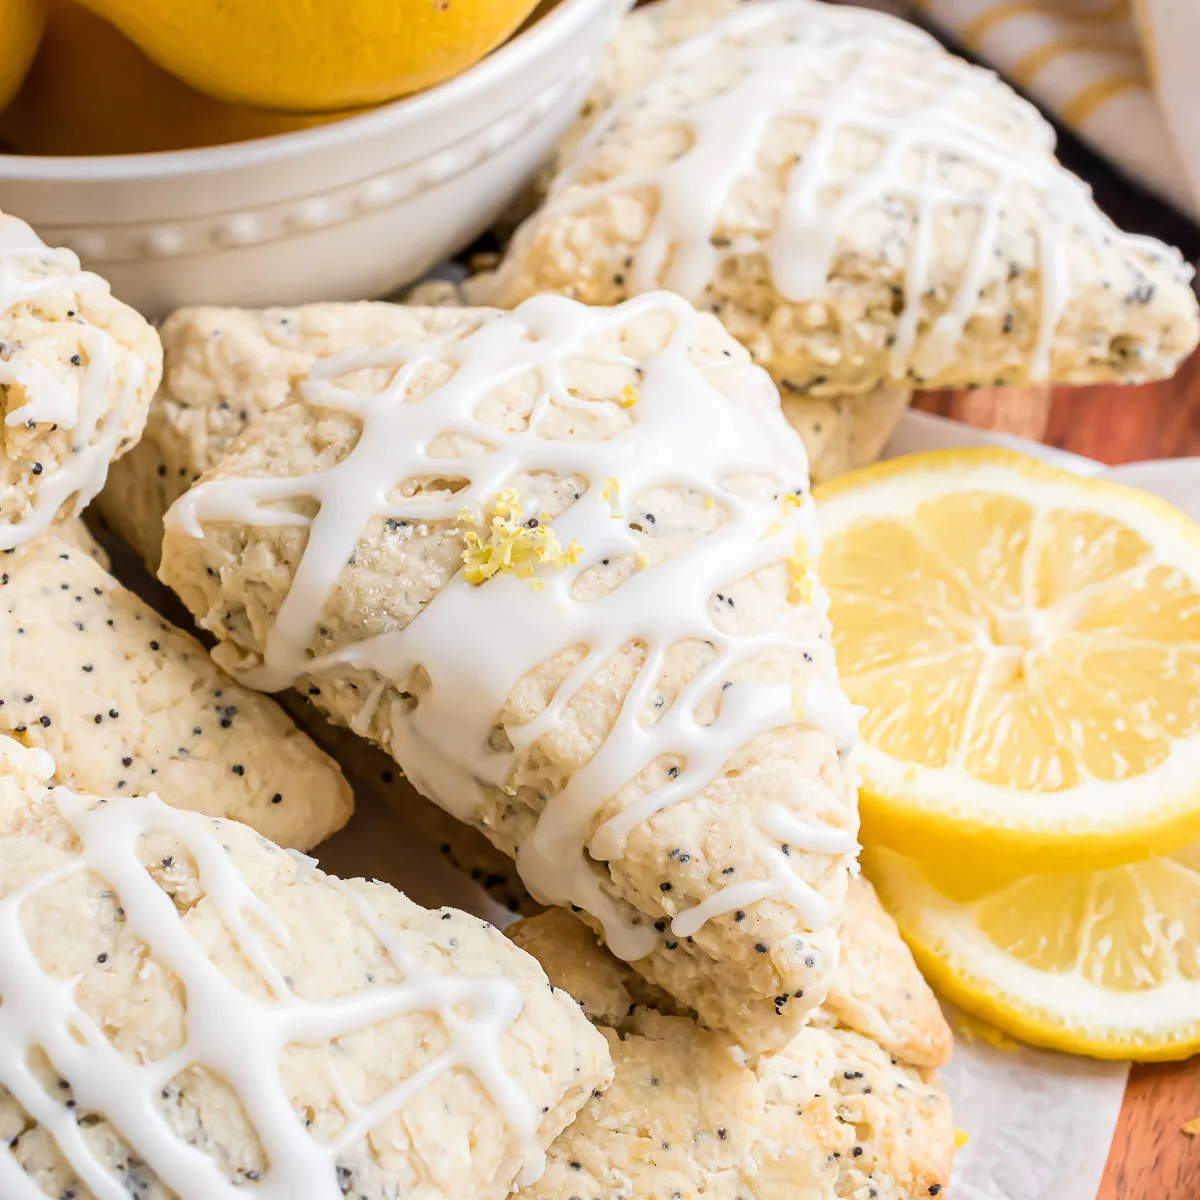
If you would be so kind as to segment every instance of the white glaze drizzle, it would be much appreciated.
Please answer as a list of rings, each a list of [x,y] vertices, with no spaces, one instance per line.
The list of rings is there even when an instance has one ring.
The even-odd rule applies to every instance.
[[[629,832],[653,813],[706,788],[734,753],[759,734],[797,723],[787,682],[736,682],[722,691],[717,719],[703,726],[696,709],[738,663],[767,651],[807,652],[811,659],[804,723],[826,731],[844,755],[856,737],[857,715],[838,687],[832,648],[822,639],[801,640],[778,624],[754,634],[726,634],[714,623],[709,602],[718,589],[789,557],[799,534],[815,557],[820,544],[813,502],[784,506],[781,495],[807,480],[803,445],[782,416],[777,393],[765,372],[747,363],[722,362],[719,369],[739,372],[740,404],[729,401],[688,357],[696,313],[679,296],[650,294],[613,309],[590,309],[555,295],[533,298],[509,314],[494,314],[460,339],[366,350],[315,364],[303,391],[310,405],[355,413],[363,427],[353,450],[330,470],[297,478],[229,478],[202,482],[178,501],[167,517],[168,525],[199,538],[203,522],[307,526],[308,542],[256,667],[222,657],[250,685],[273,690],[341,664],[371,668],[402,691],[418,666],[432,681],[414,708],[390,713],[391,752],[416,787],[465,821],[479,810],[482,786],[507,789],[513,769],[539,737],[558,726],[574,695],[622,646],[640,640],[646,656],[604,744],[545,805],[535,829],[519,848],[518,869],[533,894],[543,902],[579,906],[601,921],[610,949],[629,961],[648,955],[660,939],[648,917],[638,918],[602,890],[599,861],[620,859]],[[583,546],[581,562],[543,574],[541,591],[509,574],[473,586],[457,574],[404,629],[376,636],[315,659],[308,656],[325,605],[369,521],[383,517],[411,521],[452,520],[461,509],[480,510],[519,473],[539,470],[585,479],[581,497],[552,523],[559,542]],[[641,369],[632,425],[604,441],[548,441],[537,432],[552,405],[582,412],[596,404],[573,397],[562,375],[564,359],[584,355],[584,343],[654,311],[670,313],[675,327],[664,350],[638,363],[615,350],[602,361]],[[578,576],[604,559],[633,559],[643,546],[626,521],[613,519],[651,486],[688,487],[724,506],[729,519],[676,556],[639,571],[599,600],[577,601],[571,591]],[[488,741],[514,685],[562,650],[579,645],[588,651],[537,718],[504,726],[512,750],[491,749]],[[654,724],[640,722],[671,646],[688,638],[710,642],[716,653]],[[535,372],[541,384],[525,432],[504,433],[474,415],[481,399],[502,380]],[[830,912],[818,891],[764,857],[771,884],[760,890],[794,904],[804,928],[825,928]],[[678,773],[593,831],[603,805],[646,767],[670,754],[684,761]],[[397,483],[430,475],[464,478],[467,486],[448,500],[386,501]],[[846,828],[795,837],[796,849],[837,856],[855,852],[856,815],[845,813]],[[397,368],[386,390],[366,396],[337,387],[338,376],[369,366]],[[413,373],[430,360],[453,364],[452,378],[422,398],[402,400]],[[492,447],[491,453],[453,458],[427,456],[429,443],[448,431]],[[729,480],[749,474],[773,478],[780,490],[748,496],[729,489]],[[320,502],[312,520],[268,505],[303,497]],[[355,724],[379,704],[376,687]],[[823,608],[829,603],[818,587],[812,601]]]
[[[155,1100],[174,1077],[193,1064],[210,1068],[237,1092],[264,1151],[267,1166],[252,1192],[263,1200],[338,1200],[343,1194],[336,1171],[337,1159],[447,1070],[471,1070],[513,1132],[526,1184],[540,1177],[545,1161],[536,1139],[540,1115],[500,1063],[500,1040],[524,1008],[519,988],[505,977],[439,975],[420,966],[375,915],[361,893],[341,888],[405,979],[321,1003],[296,997],[272,963],[247,918],[251,918],[283,947],[289,932],[248,886],[207,820],[148,798],[94,801],[57,787],[43,794],[79,838],[79,854],[65,864],[37,874],[0,901],[0,1082],[55,1141],[79,1179],[101,1200],[128,1200],[128,1191],[89,1150],[77,1118],[87,1111],[102,1114],[164,1185],[185,1200],[229,1200],[246,1195],[246,1181],[231,1182],[211,1158],[175,1135]],[[124,912],[125,932],[145,942],[156,960],[177,976],[187,992],[187,1040],[180,1049],[155,1062],[138,1064],[123,1056],[72,998],[76,982],[45,975],[23,933],[20,908],[33,893],[83,872],[92,872],[111,886]],[[314,1140],[280,1084],[279,1059],[287,1044],[319,1045],[414,1010],[438,1014],[450,1036],[447,1047],[369,1106],[356,1104],[327,1064],[346,1122],[327,1144]],[[196,863],[207,902],[216,907],[232,938],[268,986],[270,1000],[253,998],[228,979],[187,934],[174,904],[137,859],[139,836],[161,831],[179,838]],[[0,1148],[0,1187],[5,1200],[46,1200],[5,1145]],[[73,1106],[48,1093],[29,1066],[29,1053],[40,1046],[70,1090]],[[12,761],[12,739],[0,739],[0,756]],[[24,763],[26,769],[48,779],[43,763]]]
[[[0,524],[0,551],[18,546],[49,527],[66,499],[75,496],[74,513],[80,512],[102,489],[119,440],[125,410],[144,382],[145,366],[134,354],[127,356],[125,386],[109,412],[108,391],[116,364],[117,342],[107,331],[81,323],[75,328],[86,360],[73,371],[79,381],[77,394],[40,362],[24,357],[0,361],[0,387],[19,386],[24,389],[24,402],[6,414],[5,426],[54,425],[71,431],[70,457],[63,464],[40,475],[32,508],[23,519]],[[0,213],[0,315],[37,298],[66,292],[78,294],[109,290],[101,277],[81,270],[77,257],[69,250],[48,248],[25,222]]]
[[[915,214],[900,316],[891,353],[891,374],[898,380],[912,367],[917,377],[931,377],[950,363],[982,293],[1002,217],[1014,187],[1028,186],[1044,199],[1038,223],[1041,308],[1029,373],[1034,380],[1047,377],[1056,329],[1070,296],[1066,239],[1077,228],[1097,246],[1114,242],[1161,257],[1167,250],[1154,239],[1125,234],[1093,205],[1087,186],[1054,162],[1054,131],[1031,111],[1030,130],[1045,130],[1039,145],[1022,147],[973,122],[956,107],[986,105],[995,77],[943,52],[927,34],[886,14],[806,0],[761,0],[743,7],[674,49],[651,84],[614,104],[581,142],[556,180],[545,206],[520,228],[497,275],[476,281],[479,301],[500,303],[542,221],[585,208],[603,198],[649,188],[658,200],[655,214],[626,274],[634,292],[665,286],[700,304],[723,258],[765,252],[775,289],[795,304],[823,297],[842,233],[851,217],[885,201],[906,203]],[[603,183],[582,185],[576,179],[609,133],[657,93],[678,88],[717,71],[733,75],[733,82],[710,98],[674,105],[663,121],[688,129],[690,148],[659,168],[623,173]],[[755,160],[768,127],[784,117],[811,121],[815,136],[787,175],[783,203],[773,230],[759,238],[743,236],[724,248],[713,244],[720,215],[739,180],[761,174]],[[950,305],[919,341],[922,298],[931,283],[933,216],[937,209],[976,210],[979,227]],[[882,149],[873,165],[855,174],[831,165],[839,135],[850,130],[879,139]],[[934,161],[956,158],[981,168],[994,179],[990,188],[954,188],[932,176]],[[919,60],[926,75],[898,69],[886,57],[898,47],[937,50]],[[880,91],[892,82],[923,93],[922,103],[897,107]],[[844,59],[853,64],[834,84],[826,83],[830,62]],[[924,178],[911,176],[912,155],[922,154]],[[833,203],[823,197],[831,187],[840,193]]]

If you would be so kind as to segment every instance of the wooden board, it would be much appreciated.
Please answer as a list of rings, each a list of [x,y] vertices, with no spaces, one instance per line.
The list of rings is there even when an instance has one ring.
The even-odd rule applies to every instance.
[[[1050,388],[924,393],[916,398],[918,408],[959,419],[981,428],[1000,430],[1051,444],[1111,464],[1145,459],[1200,455],[1200,352],[1195,354],[1172,381],[1138,387]],[[1200,1137],[1184,1134],[1184,1123],[1200,1118],[1200,1059],[1199,1055],[1185,1063],[1137,1066],[1133,1069],[1098,1200],[1200,1200]]]

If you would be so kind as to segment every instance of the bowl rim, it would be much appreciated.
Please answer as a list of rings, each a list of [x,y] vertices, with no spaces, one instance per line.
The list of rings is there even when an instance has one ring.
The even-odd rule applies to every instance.
[[[80,182],[159,179],[181,176],[216,167],[227,169],[245,165],[259,166],[315,151],[358,135],[370,136],[399,124],[435,118],[441,111],[489,88],[497,78],[519,74],[523,68],[567,38],[599,11],[609,7],[618,10],[631,8],[633,0],[559,0],[552,9],[464,72],[429,89],[326,124],[237,142],[179,150],[113,155],[68,156],[0,155],[0,178],[52,182]]]

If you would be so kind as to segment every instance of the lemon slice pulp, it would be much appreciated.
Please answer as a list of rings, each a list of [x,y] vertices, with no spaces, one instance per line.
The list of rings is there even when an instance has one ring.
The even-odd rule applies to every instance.
[[[831,616],[842,684],[852,701],[867,707],[860,760],[864,837],[917,857],[960,855],[1016,873],[1103,867],[1172,850],[1200,834],[1200,529],[1172,507],[1142,492],[1073,474],[1007,451],[984,449],[912,455],[842,477],[816,492],[825,542],[819,569],[832,599]]]
[[[942,994],[1005,1031],[1034,1044],[1103,1058],[1183,1059],[1200,1049],[1200,841],[1168,855],[1134,864],[1087,873],[1023,876],[1000,884],[881,849],[866,852],[867,870],[928,978]]]

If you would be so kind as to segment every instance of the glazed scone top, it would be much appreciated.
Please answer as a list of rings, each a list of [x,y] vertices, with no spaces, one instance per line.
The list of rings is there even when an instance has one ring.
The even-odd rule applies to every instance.
[[[0,549],[8,549],[29,540],[56,521],[80,512],[103,487],[110,462],[135,443],[144,423],[149,401],[160,379],[162,354],[157,335],[137,313],[113,299],[103,278],[82,270],[72,251],[48,248],[22,220],[0,213],[0,473]]]
[[[1054,130],[1030,105],[988,72],[952,57],[924,32],[885,14],[804,0],[749,3],[669,51],[651,81],[615,102],[583,139],[552,186],[546,205],[520,229],[497,276],[471,289],[473,300],[509,305],[539,290],[556,290],[598,304],[664,285],[717,313],[783,384],[807,391],[867,390],[885,377],[981,384],[1025,379],[1141,377],[1168,374],[1196,341],[1196,311],[1181,256],[1153,239],[1123,234],[1095,207],[1085,186],[1053,159]],[[612,68],[614,90],[641,73]],[[636,16],[630,20],[636,49],[647,31]]]
[[[55,767],[48,755],[0,737],[0,1127],[0,1191],[7,1200],[44,1200],[46,1194],[105,1200],[134,1192],[159,1200],[231,1200],[249,1187],[264,1200],[332,1200],[347,1193],[379,1200],[397,1195],[500,1200],[515,1179],[535,1180],[544,1166],[543,1148],[608,1074],[606,1054],[567,995],[548,988],[542,971],[490,926],[460,912],[423,910],[386,885],[332,879],[301,855],[281,850],[238,824],[171,809],[152,797],[103,800],[45,786]]]
[[[629,917],[600,886],[595,859],[618,868],[634,829],[705,788],[754,740],[797,725],[823,730],[844,754],[854,741],[857,718],[840,690],[825,628],[827,601],[814,576],[818,536],[801,443],[783,420],[772,383],[716,325],[676,296],[654,293],[607,311],[551,296],[530,300],[513,313],[464,313],[459,336],[361,352],[314,364],[302,401],[323,415],[300,422],[284,407],[263,418],[167,516],[166,572],[175,587],[170,545],[221,529],[297,527],[306,533],[286,596],[247,638],[211,622],[251,654],[225,651],[225,662],[251,684],[277,689],[335,664],[368,665],[415,701],[389,713],[391,751],[419,789],[470,821],[483,783],[513,794],[525,783],[551,794],[517,860],[523,878],[540,901],[582,907],[603,925],[609,947],[630,961],[651,953],[667,927]],[[763,848],[757,871],[683,908],[662,897],[674,937],[691,937],[710,919],[772,898],[795,909],[801,929],[820,930],[831,924],[828,904],[797,872],[793,850],[849,862],[856,848],[853,811],[810,823],[773,804],[761,813]],[[538,748],[588,707],[582,765],[568,779],[538,778]],[[322,622],[351,585],[369,626],[375,604],[404,626],[337,646]],[[596,695],[596,680],[629,669],[633,679],[615,714]],[[368,558],[398,543],[400,577],[373,576]],[[279,436],[304,425],[310,430],[303,474]],[[383,684],[365,701],[359,724],[375,718]],[[204,608],[184,583],[184,597],[196,612]],[[346,565],[366,573],[350,585]]]

